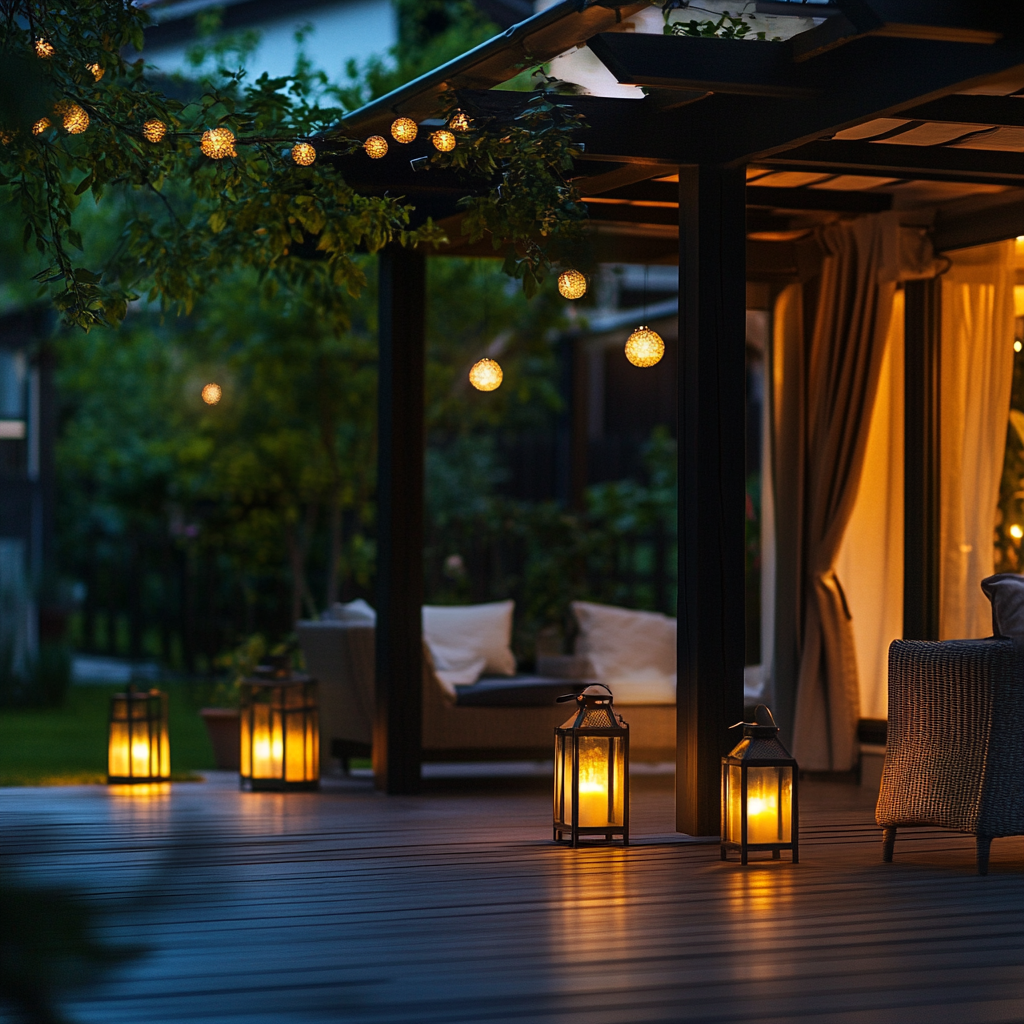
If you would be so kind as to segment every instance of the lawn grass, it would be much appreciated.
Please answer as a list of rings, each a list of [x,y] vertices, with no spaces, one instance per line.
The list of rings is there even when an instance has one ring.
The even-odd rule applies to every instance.
[[[123,685],[71,686],[63,707],[52,709],[0,709],[0,786],[39,786],[106,782],[106,750],[107,722],[110,694],[125,690]],[[214,767],[213,753],[202,721],[184,686],[172,683],[162,686],[169,698],[169,726],[172,778],[186,781],[195,771]]]

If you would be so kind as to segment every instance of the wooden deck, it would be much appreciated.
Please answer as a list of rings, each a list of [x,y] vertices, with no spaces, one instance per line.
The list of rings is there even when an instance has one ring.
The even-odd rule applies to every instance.
[[[68,1006],[76,1021],[93,1022],[398,1022],[587,1022],[827,1022],[831,1024],[959,1024],[1024,1021],[1024,842],[1015,838],[995,841],[989,877],[974,875],[972,839],[928,830],[908,831],[897,845],[896,864],[883,866],[870,804],[853,786],[805,785],[801,862],[720,863],[718,849],[673,834],[670,779],[638,778],[633,798],[634,846],[574,851],[551,845],[548,789],[542,780],[448,783],[419,798],[378,797],[365,782],[335,782],[322,794],[239,794],[227,776],[203,784],[176,785],[170,796],[136,800],[96,788],[0,791],[4,856],[20,859],[41,882],[73,882],[110,911],[109,937],[147,944],[151,952],[104,987],[82,994]]]

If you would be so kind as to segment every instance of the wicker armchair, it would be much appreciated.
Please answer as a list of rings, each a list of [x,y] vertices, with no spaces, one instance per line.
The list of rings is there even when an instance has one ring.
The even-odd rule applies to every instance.
[[[997,636],[989,639],[934,642],[898,640],[890,645],[888,747],[875,819],[883,829],[883,860],[891,863],[898,826],[931,825],[976,835],[978,874],[987,874],[991,838],[1024,834],[1024,641]]]

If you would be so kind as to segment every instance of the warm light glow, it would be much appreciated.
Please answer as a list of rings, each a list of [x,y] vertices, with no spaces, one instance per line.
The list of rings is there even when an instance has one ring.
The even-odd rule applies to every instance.
[[[1015,539],[1020,540],[1024,535],[1024,530],[1019,524],[1014,524],[1010,526],[1009,531],[1010,535]]]
[[[67,101],[62,101],[55,105],[55,110],[62,119],[63,128],[70,134],[80,134],[87,130],[91,119],[88,114],[80,105]]]
[[[638,367],[649,367],[658,363],[663,357],[665,350],[665,345],[659,334],[645,326],[641,326],[632,333],[627,340],[625,348],[625,354],[630,363]]]
[[[234,133],[226,128],[221,127],[205,131],[201,138],[200,147],[203,154],[212,159],[219,160],[224,158],[238,156],[234,146],[235,138]]]
[[[418,132],[418,125],[413,119],[406,117],[399,117],[392,123],[391,130],[391,134],[396,141],[403,144],[407,144],[412,142],[416,139]]]
[[[130,690],[127,694],[117,694],[112,697],[108,741],[108,781],[114,783],[151,782],[169,779],[170,764],[166,707],[166,697],[155,690],[143,695]]]
[[[453,131],[461,132],[469,129],[471,121],[467,114],[457,109],[450,118],[448,124],[449,128]]]
[[[167,132],[167,125],[158,119],[153,118],[146,121],[143,125],[142,130],[142,134],[145,139],[152,143],[158,143],[163,140]]]
[[[202,400],[209,405],[216,405],[222,399],[222,389],[220,385],[214,382],[210,382],[203,387],[201,394]]]
[[[371,159],[381,159],[388,153],[388,143],[382,136],[373,136],[366,139],[363,145],[364,150]]]
[[[35,51],[38,57],[45,59],[52,58],[56,52],[55,47],[48,41],[42,38],[36,38],[34,45]]]
[[[310,166],[315,162],[317,155],[316,149],[310,144],[306,142],[299,142],[292,147],[291,154],[293,159],[296,164],[300,166]]]
[[[480,391],[488,392],[496,390],[503,381],[503,372],[498,362],[485,357],[474,364],[469,373],[469,380],[473,387]]]
[[[587,284],[586,277],[580,272],[574,269],[562,271],[558,279],[558,291],[564,298],[572,300],[578,299],[584,296],[587,290]]]
[[[437,150],[441,152],[451,152],[456,146],[456,140],[455,136],[452,132],[445,130],[440,130],[432,133],[431,138],[432,143]]]
[[[31,130],[32,134],[38,136],[51,127],[51,123],[49,119],[45,117],[43,117],[33,124]]]
[[[1020,353],[1024,348],[1024,344],[1019,340],[1015,340],[1013,347],[1015,352]]]
[[[86,65],[86,69],[93,75],[95,82],[101,80],[105,74],[105,70],[102,65],[97,62]]]
[[[609,770],[607,743],[599,744],[589,742],[580,744],[579,763],[579,825],[583,827],[605,825],[609,820],[608,782]]]

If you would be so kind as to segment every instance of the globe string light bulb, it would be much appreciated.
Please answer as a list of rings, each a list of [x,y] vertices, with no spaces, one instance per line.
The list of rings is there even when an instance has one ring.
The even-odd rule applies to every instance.
[[[455,136],[452,132],[445,130],[440,130],[432,133],[431,138],[432,143],[437,150],[441,152],[451,152],[456,146],[456,140]]]
[[[49,128],[51,127],[51,123],[49,119],[44,117],[36,121],[32,126],[31,133],[36,136],[40,135]]]
[[[144,123],[142,127],[142,134],[145,139],[152,143],[158,143],[163,140],[167,133],[167,125],[159,119],[151,118]]]
[[[223,394],[221,386],[214,382],[209,382],[203,388],[201,394],[202,400],[207,404],[212,406],[218,404],[221,399]]]
[[[391,124],[391,133],[393,138],[399,143],[406,144],[413,142],[416,138],[418,134],[418,125],[413,119],[406,117],[399,117]]]
[[[35,40],[34,45],[35,51],[37,56],[42,59],[50,59],[55,55],[56,51],[55,47],[47,40],[40,37]]]
[[[365,140],[363,147],[368,156],[372,159],[381,159],[388,153],[388,143],[382,136],[371,136]]]
[[[458,132],[467,131],[470,126],[470,119],[462,110],[456,110],[449,119],[448,126],[452,131]]]
[[[64,130],[71,134],[80,134],[86,131],[89,126],[90,118],[87,112],[79,105],[69,101],[61,101],[55,105],[55,112],[61,117]]]
[[[488,392],[496,390],[503,381],[503,371],[497,362],[489,358],[483,358],[475,363],[469,371],[469,380],[473,387],[479,391]]]
[[[587,289],[586,277],[580,272],[574,269],[562,271],[558,279],[558,291],[565,299],[575,300],[585,296]]]
[[[296,165],[307,167],[311,165],[315,162],[317,155],[316,149],[309,142],[298,142],[293,147],[291,151],[291,156]]]
[[[1024,536],[1024,529],[1018,524],[1014,524],[1009,527],[1009,533],[1015,540],[1021,540]]]
[[[649,367],[658,363],[663,357],[665,350],[664,342],[658,333],[645,326],[641,326],[631,333],[625,345],[625,354],[630,363],[638,367]]]
[[[234,133],[223,127],[206,130],[201,137],[200,147],[203,154],[212,159],[218,160],[228,157],[236,157],[237,153],[234,147],[235,139]]]
[[[97,82],[101,80],[105,74],[105,70],[101,64],[97,62],[86,64],[86,69],[92,74],[95,81]]]

